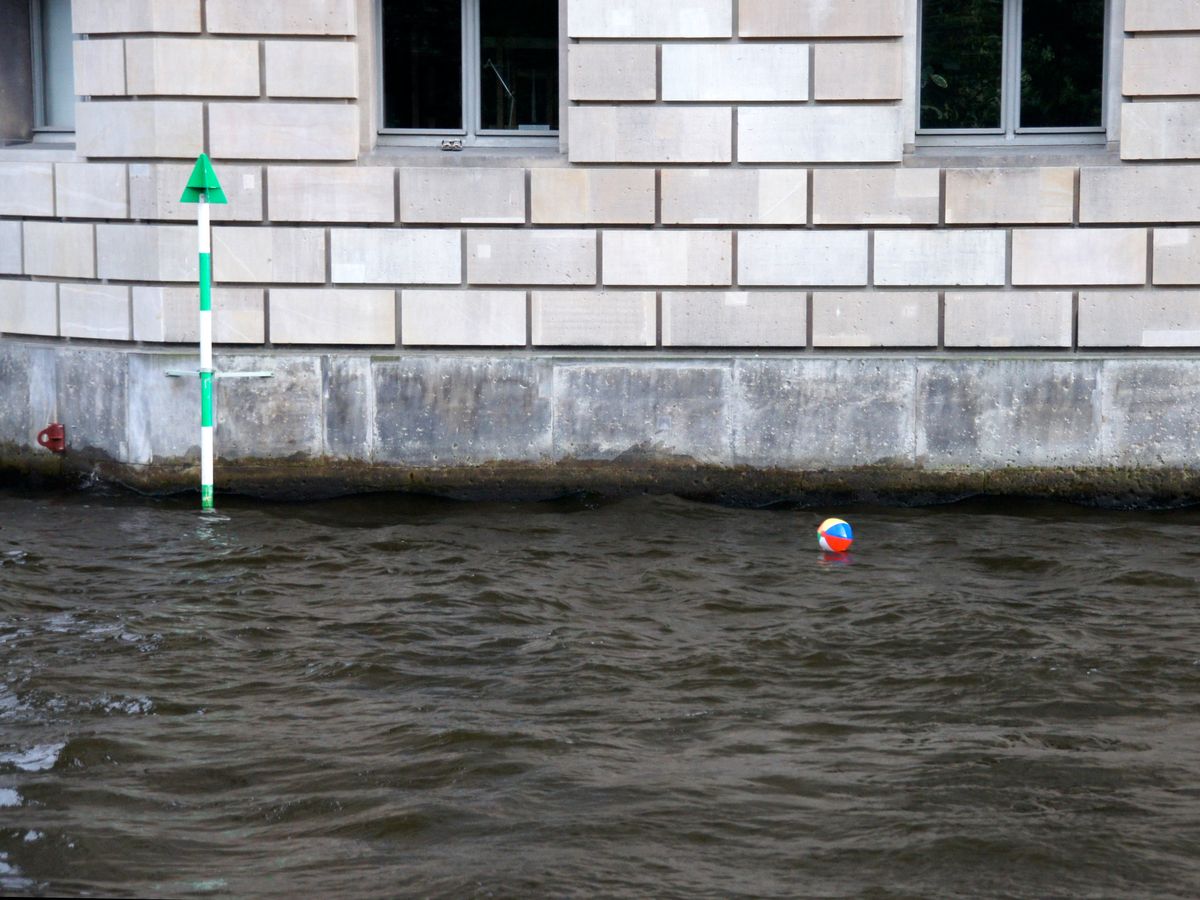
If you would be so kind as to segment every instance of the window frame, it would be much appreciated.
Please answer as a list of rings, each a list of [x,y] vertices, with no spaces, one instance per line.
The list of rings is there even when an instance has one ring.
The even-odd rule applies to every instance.
[[[74,139],[75,126],[52,125],[46,122],[47,100],[43,18],[43,0],[29,0],[29,33],[32,98],[33,102],[31,130],[33,142],[45,142],[62,143],[64,139]],[[69,81],[72,96],[77,99],[74,82],[73,53],[72,49],[72,68]],[[71,39],[73,44],[75,34],[72,30]]]
[[[383,0],[375,0],[373,7],[377,64],[374,72],[377,133],[379,145],[436,147],[446,140],[461,141],[463,147],[534,148],[558,147],[563,127],[562,117],[563,79],[562,9],[559,3],[555,4],[559,20],[556,36],[557,76],[559,80],[559,128],[552,130],[485,130],[480,127],[482,115],[480,48],[481,34],[479,0],[460,0],[460,13],[462,24],[462,62],[460,74],[461,107],[465,127],[457,129],[405,129],[385,127],[384,68]]]
[[[1112,84],[1120,82],[1113,69],[1112,36],[1115,28],[1114,11],[1117,5],[1113,0],[1104,0],[1103,20],[1100,124],[1095,126],[1059,127],[1019,127],[1023,8],[1026,0],[1003,0],[1003,42],[1001,66],[1001,124],[999,128],[964,129],[924,128],[920,126],[921,104],[921,73],[922,69],[925,1],[917,2],[916,43],[916,66],[915,141],[918,146],[1017,146],[1106,144],[1111,130],[1109,94]]]

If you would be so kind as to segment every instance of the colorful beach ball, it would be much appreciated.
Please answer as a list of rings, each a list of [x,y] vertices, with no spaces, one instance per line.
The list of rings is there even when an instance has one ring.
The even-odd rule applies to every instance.
[[[849,523],[839,518],[828,518],[821,523],[818,529],[820,547],[823,551],[838,553],[847,551],[852,545],[854,538],[852,529]]]

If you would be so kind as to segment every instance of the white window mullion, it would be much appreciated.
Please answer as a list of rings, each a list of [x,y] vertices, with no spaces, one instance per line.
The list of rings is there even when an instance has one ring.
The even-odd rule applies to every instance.
[[[1020,121],[1021,92],[1022,40],[1022,0],[1005,0],[1004,55],[1002,82],[1002,122],[1006,139],[1013,139],[1019,127]]]
[[[462,78],[464,127],[468,140],[473,142],[478,135],[480,127],[479,86],[480,77],[479,66],[480,39],[479,34],[479,0],[462,0],[463,43],[463,71]]]

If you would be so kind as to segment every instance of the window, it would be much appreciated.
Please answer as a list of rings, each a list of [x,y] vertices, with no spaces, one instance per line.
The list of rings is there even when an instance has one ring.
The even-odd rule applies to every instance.
[[[73,131],[75,110],[71,10],[71,0],[31,0],[30,26],[34,93],[34,130],[39,131]]]
[[[1069,134],[1073,141],[1104,140],[1105,0],[923,0],[921,11],[918,135],[991,140],[1034,140]]]
[[[380,26],[382,55],[382,129],[383,133],[458,138],[469,144],[492,138],[507,139],[556,135],[559,126],[558,43],[558,0],[382,0]]]

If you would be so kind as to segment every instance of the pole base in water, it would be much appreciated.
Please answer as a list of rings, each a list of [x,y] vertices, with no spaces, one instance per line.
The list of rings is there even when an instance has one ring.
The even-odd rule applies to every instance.
[[[213,509],[214,505],[214,490],[213,485],[201,485],[201,509]]]

